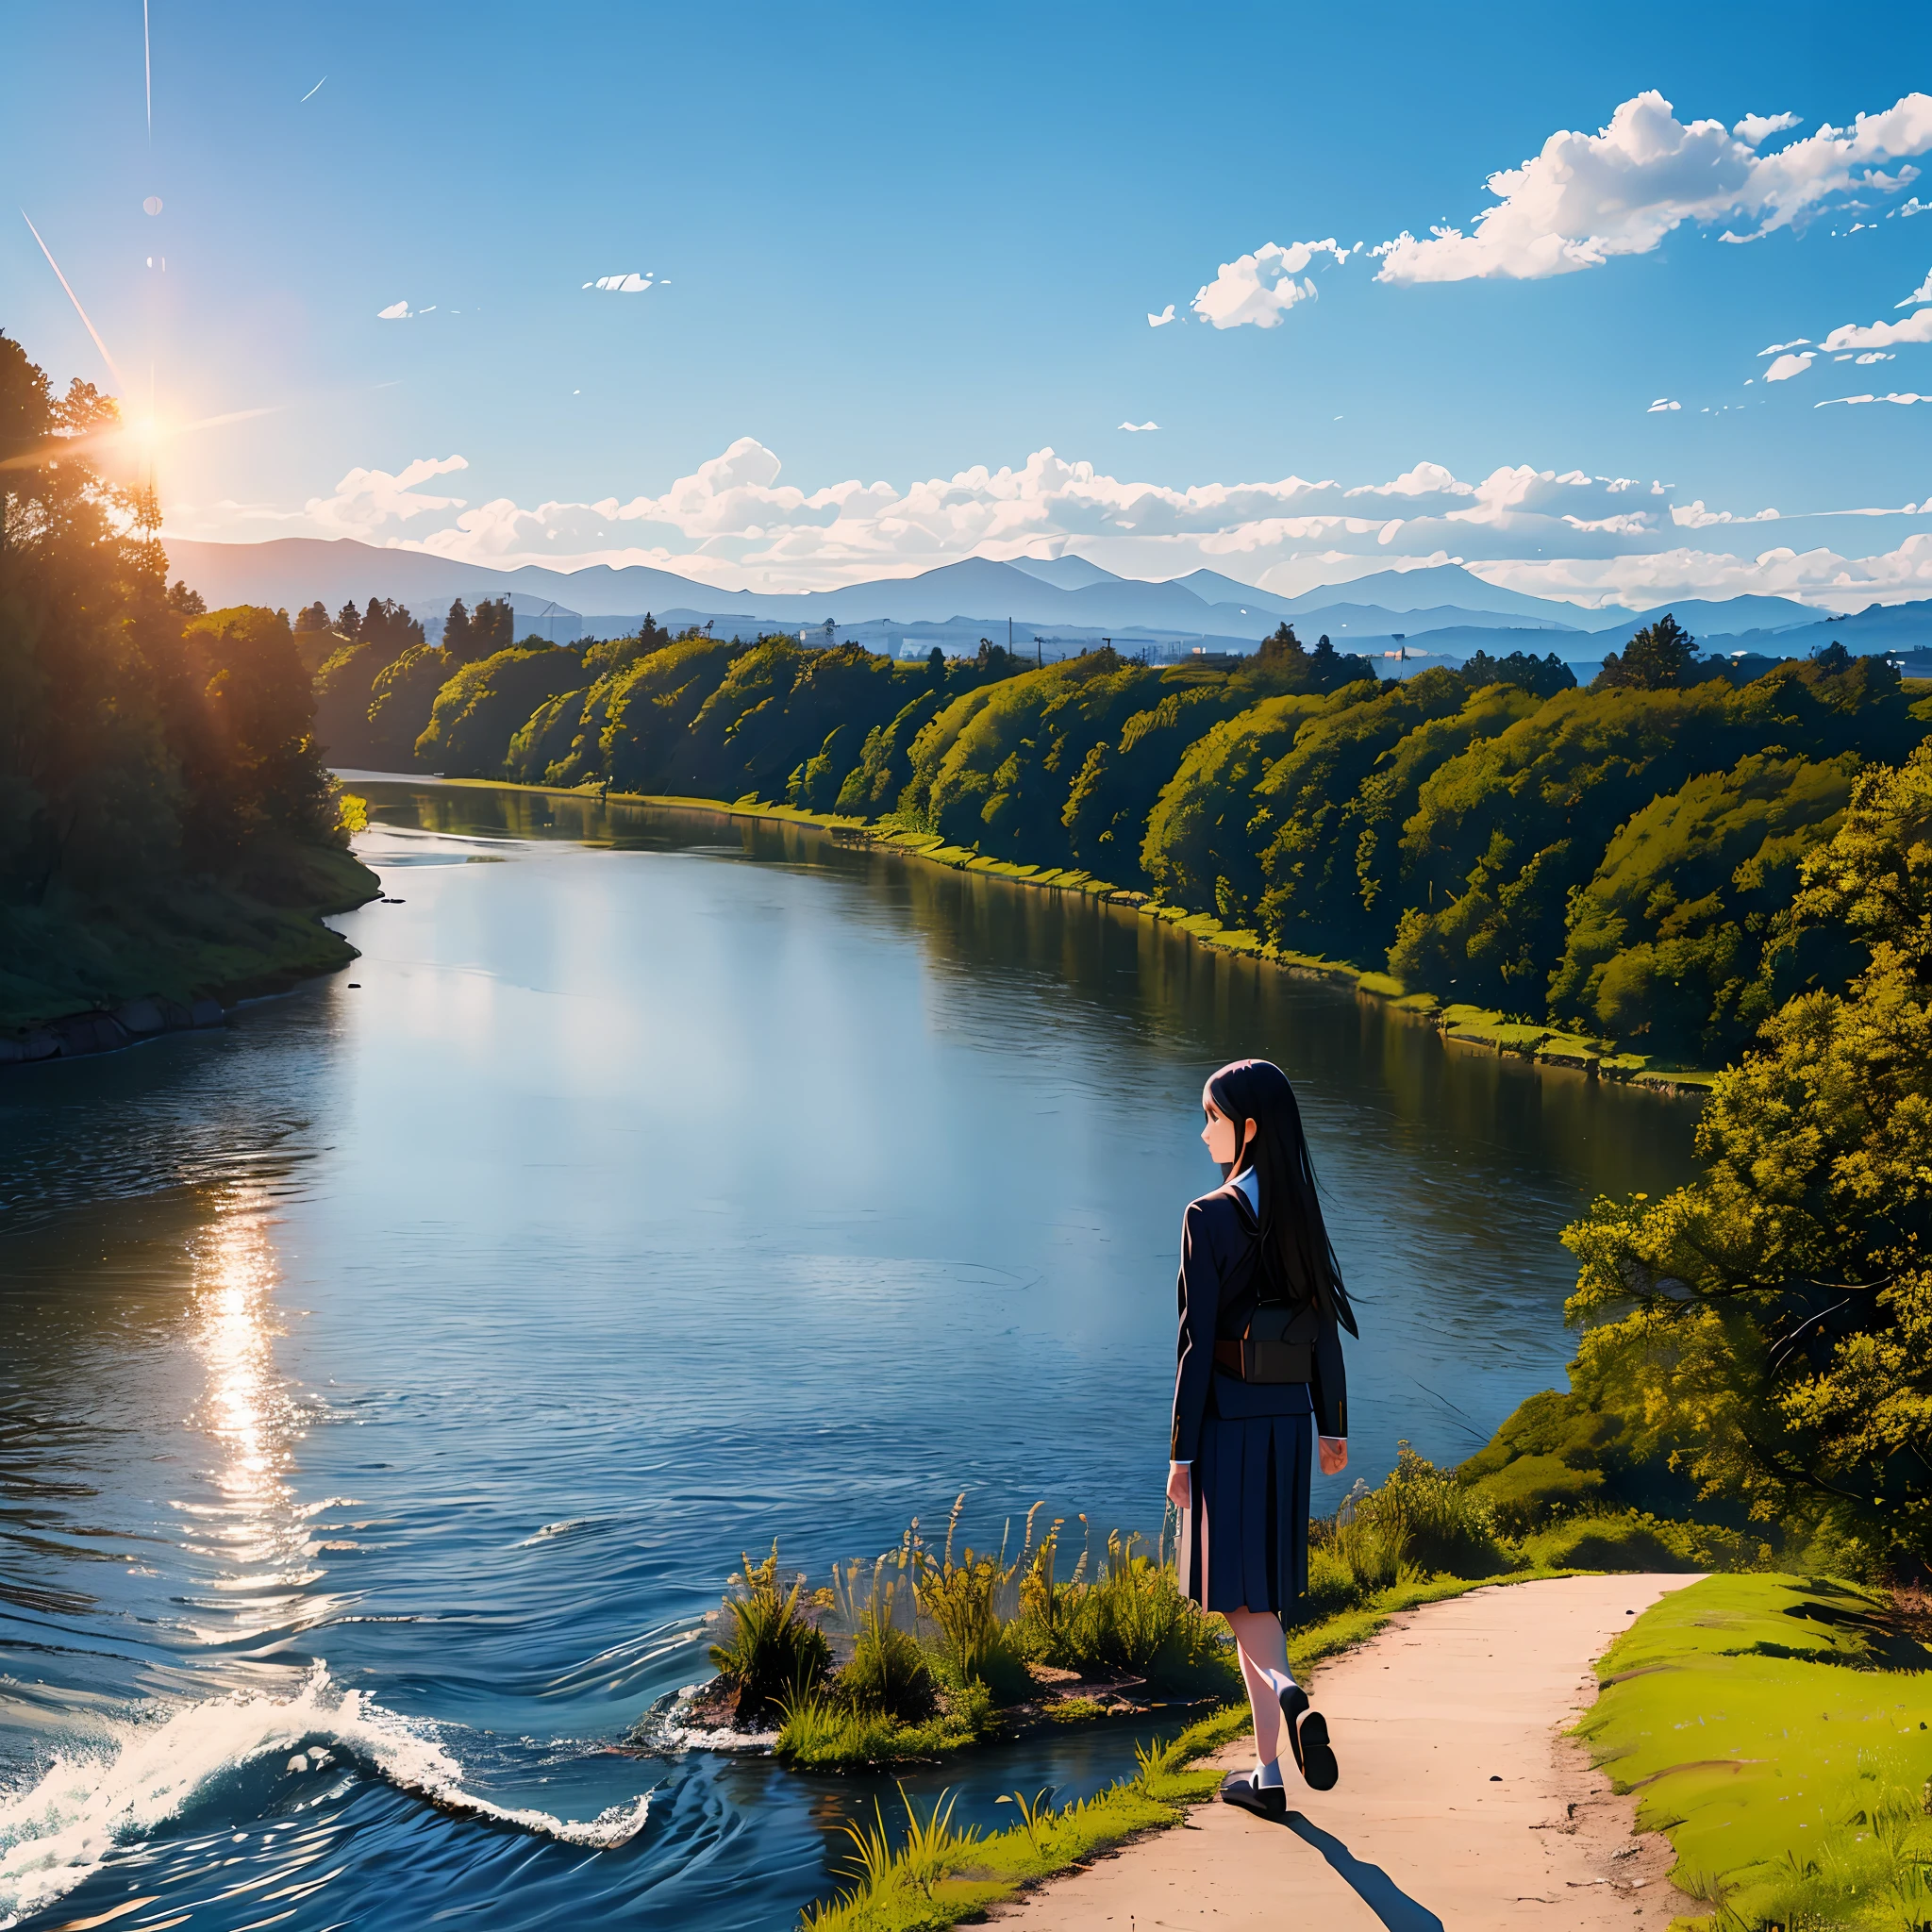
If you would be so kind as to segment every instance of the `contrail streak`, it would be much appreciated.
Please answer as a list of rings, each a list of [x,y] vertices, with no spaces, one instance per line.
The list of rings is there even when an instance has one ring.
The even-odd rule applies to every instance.
[[[151,41],[149,27],[149,0],[143,0],[143,44],[147,128],[150,143],[152,140],[152,89],[151,67]]]
[[[304,103],[313,95],[326,80],[327,76],[324,75],[308,93],[301,97],[301,101],[297,105]]]
[[[125,387],[125,381],[106,345],[36,227],[22,208],[23,217],[87,329],[118,386]]]

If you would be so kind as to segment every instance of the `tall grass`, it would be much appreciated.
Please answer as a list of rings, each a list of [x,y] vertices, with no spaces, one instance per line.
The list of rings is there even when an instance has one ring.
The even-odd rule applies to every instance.
[[[755,1566],[745,1555],[741,1574],[732,1579],[736,1593],[726,1596],[724,1607],[732,1625],[724,1642],[710,1647],[711,1663],[738,1691],[738,1713],[741,1721],[756,1721],[824,1679],[831,1665],[831,1646],[816,1623],[799,1607],[804,1577],[795,1578],[788,1592],[779,1581],[775,1541],[769,1557]]]

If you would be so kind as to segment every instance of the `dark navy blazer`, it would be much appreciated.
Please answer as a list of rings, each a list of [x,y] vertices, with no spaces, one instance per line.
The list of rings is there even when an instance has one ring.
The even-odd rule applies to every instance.
[[[1313,1353],[1313,1380],[1307,1384],[1247,1384],[1214,1368],[1214,1351],[1223,1284],[1239,1270],[1255,1239],[1255,1223],[1246,1202],[1232,1183],[1191,1203],[1185,1211],[1178,1284],[1179,1325],[1170,1459],[1190,1464],[1198,1457],[1203,1423],[1212,1416],[1231,1419],[1313,1413],[1321,1436],[1345,1439],[1347,1432],[1345,1373],[1338,1326],[1332,1317],[1323,1319]]]

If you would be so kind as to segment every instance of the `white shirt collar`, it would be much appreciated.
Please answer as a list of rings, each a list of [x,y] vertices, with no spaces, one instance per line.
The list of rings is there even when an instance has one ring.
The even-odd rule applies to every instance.
[[[1258,1175],[1257,1170],[1252,1166],[1234,1176],[1234,1184],[1242,1191],[1258,1221],[1259,1215],[1259,1195]]]

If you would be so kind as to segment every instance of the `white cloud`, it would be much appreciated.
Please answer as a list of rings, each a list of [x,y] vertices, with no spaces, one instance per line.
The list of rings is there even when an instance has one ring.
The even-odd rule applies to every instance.
[[[1469,233],[1445,225],[1421,241],[1407,231],[1374,251],[1382,258],[1377,280],[1404,283],[1449,281],[1479,277],[1539,278],[1599,266],[1612,257],[1650,252],[1678,225],[1741,216],[1758,224],[1753,232],[1725,239],[1750,240],[1789,225],[1827,198],[1854,187],[1891,192],[1917,177],[1910,167],[1886,175],[1879,164],[1932,149],[1932,94],[1910,93],[1881,114],[1860,115],[1850,128],[1822,127],[1814,134],[1766,155],[1713,120],[1679,123],[1670,103],[1653,89],[1623,103],[1596,136],[1562,129],[1549,137],[1539,155],[1489,177],[1495,204],[1476,216]]]
[[[1784,381],[1803,374],[1810,368],[1815,358],[1814,352],[1807,351],[1798,355],[1781,354],[1763,375],[1766,383]]]
[[[1851,358],[1857,366],[1870,365],[1897,358],[1895,353],[1876,351],[1868,351]]]
[[[1655,400],[1648,408],[1646,413],[1652,413],[1674,411],[1681,409],[1681,403],[1677,400],[1660,397]]]
[[[441,459],[418,458],[397,474],[361,468],[351,469],[339,482],[332,496],[308,500],[303,514],[326,535],[350,535],[365,539],[382,533],[387,525],[427,513],[463,508],[463,498],[416,494],[416,486],[435,476],[467,469],[467,460],[458,454]]]
[[[1160,313],[1148,312],[1147,317],[1148,325],[1152,327],[1159,327],[1167,325],[1174,320],[1174,303],[1169,302]]]
[[[1922,284],[1904,300],[1894,305],[1899,309],[1924,304],[1932,304],[1932,269],[1928,269],[1927,275]]]
[[[1909,406],[1924,402],[1932,401],[1932,397],[1909,391],[1902,392],[1890,392],[1882,396],[1870,393],[1828,399],[1814,405],[1816,408],[1840,404],[1857,406],[1884,403],[1901,406]]]
[[[1732,132],[1748,146],[1757,147],[1772,134],[1788,130],[1801,125],[1801,117],[1790,111],[1774,115],[1746,114],[1734,125]]]
[[[1774,508],[1767,508],[1748,517],[1735,514],[1729,511],[1709,512],[1701,498],[1687,506],[1672,505],[1670,513],[1674,526],[1698,529],[1737,523],[1777,521],[1780,513]]]
[[[653,278],[649,272],[631,272],[625,274],[606,275],[581,285],[586,290],[595,290],[612,292],[634,293],[647,291],[653,285]]]
[[[1811,339],[1799,338],[1788,342],[1773,344],[1758,352],[1759,358],[1776,355],[1786,351],[1813,346]]]
[[[389,320],[411,319],[411,312],[406,299],[395,303],[378,311],[376,319]]]
[[[1158,425],[1152,421],[1138,424],[1123,421],[1117,427],[1122,430],[1137,433],[1155,431],[1158,429]]]
[[[1832,330],[1821,344],[1825,351],[1881,348],[1896,343],[1932,343],[1932,307],[1927,307],[1898,322],[1878,321],[1868,326],[1847,325]]]
[[[1801,565],[1730,558],[1715,563],[1695,544],[1723,542],[1777,512],[1677,503],[1664,481],[1507,464],[1471,480],[1432,460],[1361,484],[1295,476],[1177,488],[1112,475],[1041,448],[1017,467],[976,467],[901,484],[851,479],[810,490],[786,482],[774,451],[747,436],[654,493],[523,505],[501,493],[481,502],[431,493],[437,479],[468,467],[461,457],[418,460],[395,474],[358,467],[308,505],[170,505],[168,534],[229,540],[251,534],[348,536],[490,566],[651,563],[719,591],[824,589],[862,578],[907,575],[966,558],[1077,554],[1125,575],[1166,579],[1206,566],[1241,580],[1294,591],[1369,568],[1402,568],[1454,559],[1501,580],[1585,603],[1704,593],[1712,585],[1870,601],[1873,595],[1932,594],[1932,551],[1909,564],[1810,552]]]
[[[1932,212],[1932,202],[1925,202],[1914,196],[1889,213],[1887,219],[1894,215],[1908,219],[1920,213]]]
[[[1220,267],[1216,279],[1199,290],[1191,305],[1193,311],[1219,330],[1250,325],[1264,328],[1278,325],[1289,308],[1318,297],[1312,277],[1295,280],[1318,255],[1330,254],[1339,265],[1346,261],[1350,253],[1331,237],[1323,241],[1295,242],[1285,248],[1272,242]]]
[[[1893,552],[1852,560],[1824,547],[1804,553],[1780,547],[1749,558],[1724,553],[1679,548],[1604,560],[1524,560],[1471,566],[1485,581],[1538,595],[1567,598],[1596,608],[1617,605],[1641,609],[1678,597],[1720,598],[1747,593],[1784,595],[1839,611],[1874,602],[1900,602],[1932,595],[1932,532],[1908,536]]]

